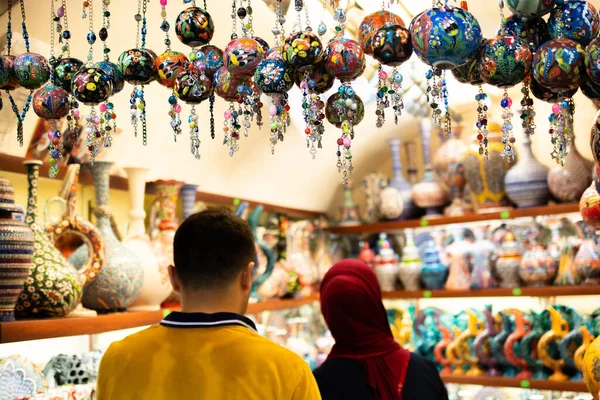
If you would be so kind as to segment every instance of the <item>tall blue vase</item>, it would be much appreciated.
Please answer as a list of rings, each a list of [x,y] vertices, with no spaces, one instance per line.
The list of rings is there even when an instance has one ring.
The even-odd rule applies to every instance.
[[[390,148],[392,159],[393,176],[389,184],[389,187],[396,189],[403,200],[404,207],[399,219],[408,219],[418,217],[418,210],[412,199],[412,187],[403,177],[400,155],[400,151],[401,139],[397,137],[395,138],[388,139],[388,144]]]
[[[181,187],[179,194],[180,199],[181,197],[182,209],[182,217],[181,221],[183,221],[193,214],[195,206],[198,185],[190,184],[186,184]]]

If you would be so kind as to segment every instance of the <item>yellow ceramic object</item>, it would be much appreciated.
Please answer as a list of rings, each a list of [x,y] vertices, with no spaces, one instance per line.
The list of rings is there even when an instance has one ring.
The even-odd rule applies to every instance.
[[[569,332],[569,327],[568,322],[563,319],[559,311],[552,307],[548,307],[547,309],[550,314],[552,323],[551,330],[545,333],[540,339],[537,346],[538,356],[544,366],[554,371],[553,375],[549,376],[549,380],[554,381],[565,381],[569,380],[569,377],[563,373],[562,369],[566,362],[562,359],[555,359],[551,357],[547,350],[549,345],[553,342],[558,342],[564,338]]]
[[[593,395],[595,400],[599,400],[600,382],[600,337],[598,337],[590,344],[585,353],[583,360],[582,370],[584,378],[584,380],[589,392]]]
[[[458,327],[454,326],[452,328],[454,333],[455,339],[451,341],[448,345],[446,349],[446,356],[450,364],[454,366],[452,373],[452,375],[464,375],[465,373],[463,366],[466,363],[463,356],[465,348],[460,348],[460,343],[458,339],[462,332]]]
[[[411,333],[413,329],[413,325],[412,320],[409,312],[404,312],[400,323],[399,330],[399,334],[400,344],[404,347],[412,351],[411,338]]]
[[[583,360],[587,349],[590,345],[594,339],[593,335],[589,331],[584,325],[579,328],[582,335],[582,345],[578,347],[574,354],[574,362],[576,366],[579,370],[583,372]]]
[[[464,375],[463,364],[469,364],[470,368],[466,375],[471,376],[480,376],[484,375],[484,371],[479,366],[479,361],[477,357],[472,354],[468,341],[469,339],[473,339],[484,331],[484,323],[473,310],[464,310],[469,317],[466,331],[460,332],[459,328],[453,327],[456,339],[451,342],[446,349],[446,355],[450,362],[456,367],[452,374],[457,375]]]

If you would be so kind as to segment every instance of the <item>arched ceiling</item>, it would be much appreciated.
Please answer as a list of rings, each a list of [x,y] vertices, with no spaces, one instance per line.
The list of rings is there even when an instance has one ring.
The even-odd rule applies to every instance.
[[[167,98],[170,92],[155,83],[146,88],[148,118],[148,145],[143,147],[140,137],[134,137],[128,116],[130,84],[113,99],[118,117],[118,124],[122,132],[115,139],[107,158],[122,166],[144,166],[150,168],[150,179],[176,178],[200,185],[200,190],[294,207],[325,211],[330,209],[342,181],[335,166],[336,138],[340,130],[328,125],[321,148],[314,161],[306,148],[302,123],[296,118],[283,143],[277,143],[274,156],[270,153],[268,126],[260,130],[253,126],[248,137],[240,139],[240,151],[230,158],[226,146],[222,145],[222,116],[227,104],[218,98],[215,108],[216,140],[210,140],[208,104],[199,105],[201,133],[201,161],[195,160],[189,151],[189,132],[184,128],[184,134],[174,143],[169,123]],[[369,171],[390,167],[386,138],[393,136],[418,137],[418,120],[404,114],[397,126],[390,120],[382,130],[375,127],[374,103],[367,107],[365,119],[357,126],[353,150],[355,167],[354,180],[358,181]],[[107,45],[113,49],[111,56],[114,62],[121,51],[135,47],[136,24],[133,17],[137,10],[137,0],[111,1],[111,26]],[[32,51],[49,55],[49,0],[25,0],[29,33],[32,38]],[[68,4],[69,28],[73,36],[71,41],[72,55],[82,59],[87,55],[88,45],[85,39],[88,21],[81,18],[81,1],[69,0]],[[230,2],[208,0],[208,9],[215,22],[215,35],[212,43],[223,48],[231,35]],[[485,36],[495,35],[499,14],[496,2],[470,0],[469,9],[479,19]],[[164,50],[163,33],[159,28],[161,22],[159,1],[154,0],[149,3],[148,22],[148,46],[159,54]],[[272,42],[273,11],[260,0],[253,0],[255,34]],[[450,102],[457,107],[472,102],[476,89],[450,82]],[[357,0],[357,4],[365,9],[349,13],[349,25],[356,25],[365,13],[377,10],[381,3],[373,0]],[[24,157],[25,149],[18,146],[13,134],[9,137],[0,137],[0,151]],[[395,5],[397,12],[409,21],[407,10],[415,14],[427,7],[427,2],[420,0],[404,0],[405,8]],[[313,28],[318,25],[322,11],[319,0],[308,0]],[[373,95],[375,86],[364,79],[356,84],[357,91],[364,99]],[[1,116],[0,128],[8,126],[13,133],[17,122],[7,111],[7,100]],[[170,0],[167,7],[168,18],[171,22],[184,7],[180,0]],[[31,111],[25,123],[26,143],[36,123],[36,116]],[[290,102],[295,111],[300,105],[300,92],[295,88],[290,95]],[[96,0],[95,22],[96,32],[101,25],[100,0]],[[189,49],[180,43],[172,33],[173,49],[187,53]],[[286,30],[290,32],[295,16],[292,6],[288,12]],[[407,76],[414,72],[415,64],[407,63],[400,71]],[[101,45],[99,40],[94,48],[94,60],[102,57]],[[0,19],[0,26],[5,27],[7,22],[5,13]],[[14,12],[17,22],[12,25],[20,29],[19,13]],[[182,115],[187,116],[190,108],[184,105]],[[326,21],[331,28],[333,23],[329,15]],[[268,111],[264,109],[265,121],[268,121]],[[592,0],[593,4],[600,6],[600,0]],[[263,103],[268,104],[269,100],[263,97]]]

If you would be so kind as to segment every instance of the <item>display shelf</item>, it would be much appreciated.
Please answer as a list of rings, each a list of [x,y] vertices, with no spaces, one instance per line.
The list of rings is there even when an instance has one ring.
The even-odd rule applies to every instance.
[[[318,211],[300,209],[242,199],[229,196],[198,191],[196,196],[198,201],[202,201],[211,204],[226,205],[228,206],[243,201],[249,202],[249,208],[254,208],[259,205],[263,206],[265,211],[284,214],[289,217],[297,219],[312,218],[319,218],[325,214]],[[23,163],[26,159],[21,157],[0,153],[0,172],[4,171],[26,175],[26,171]],[[128,191],[129,187],[127,178],[114,175],[110,175],[110,188],[114,190]],[[79,178],[79,183],[83,185],[93,185],[93,180],[91,172],[82,167]],[[40,173],[40,177],[44,178],[48,177],[49,164],[46,162],[41,166]],[[146,194],[156,194],[156,189],[153,182],[148,182],[146,186]],[[62,166],[55,180],[62,180],[67,170],[66,166]]]
[[[526,297],[548,297],[600,295],[600,286],[596,285],[586,286],[556,286],[534,287],[508,288],[480,289],[454,290],[438,290],[400,291],[383,292],[383,299],[409,299],[440,298],[499,297],[513,297],[517,296]]]
[[[101,333],[144,326],[159,323],[169,310],[157,310],[155,311],[127,312],[109,314],[90,317],[72,317],[36,320],[25,320],[0,323],[0,343],[8,343],[32,340]],[[247,314],[255,314],[260,312],[295,308],[318,301],[318,295],[294,299],[269,301],[249,304]]]
[[[585,384],[581,381],[565,381],[533,380],[523,380],[515,378],[495,377],[480,376],[476,377],[470,376],[442,375],[442,380],[447,383],[466,385],[478,385],[492,387],[509,387],[544,390],[578,392],[587,392]]]
[[[532,217],[554,215],[578,212],[579,208],[578,203],[571,203],[567,204],[561,204],[519,209],[514,209],[498,212],[476,214],[454,217],[443,217],[427,219],[420,219],[401,221],[382,222],[378,223],[349,226],[332,226],[327,229],[331,232],[338,234],[351,234],[374,233],[398,231],[409,228],[413,228],[448,225],[463,223],[479,222],[495,220],[502,220],[526,217]]]

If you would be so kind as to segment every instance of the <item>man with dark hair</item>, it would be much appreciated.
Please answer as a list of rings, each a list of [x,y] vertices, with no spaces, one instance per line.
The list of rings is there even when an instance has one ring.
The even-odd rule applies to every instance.
[[[233,400],[320,400],[319,391],[309,367],[299,356],[259,335],[253,322],[244,316],[251,291],[255,252],[254,239],[250,227],[245,221],[226,211],[208,210],[191,216],[181,224],[174,238],[174,266],[168,267],[173,289],[181,295],[181,312],[171,312],[161,323],[112,344],[108,349],[101,362],[97,387],[97,400],[140,399],[165,400],[186,399]]]

